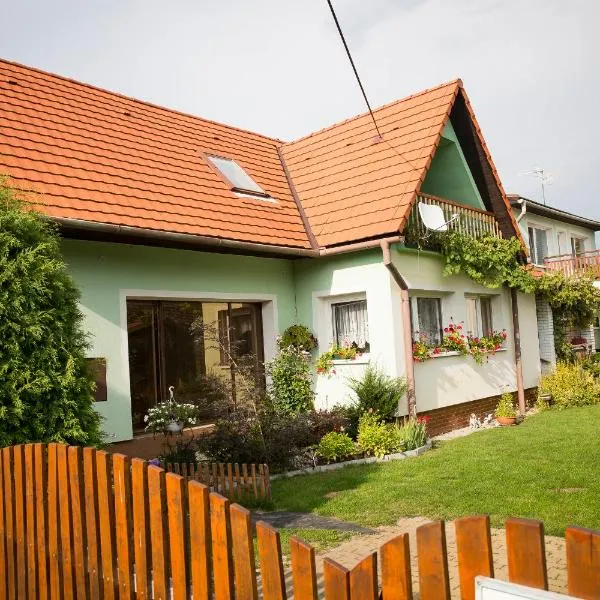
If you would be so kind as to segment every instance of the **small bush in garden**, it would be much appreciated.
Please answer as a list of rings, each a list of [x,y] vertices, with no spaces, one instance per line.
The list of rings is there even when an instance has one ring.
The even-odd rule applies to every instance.
[[[309,411],[313,406],[314,395],[312,389],[312,384],[309,359],[304,352],[293,346],[289,346],[280,349],[278,354],[267,366],[268,373],[271,377],[270,393],[272,397],[273,403],[277,410],[287,413],[296,413]]]
[[[509,392],[504,392],[501,396],[494,413],[496,417],[513,418],[517,416],[517,412],[514,407],[514,399],[513,395]]]
[[[354,440],[356,440],[358,433],[358,425],[360,418],[364,412],[364,411],[357,402],[349,405],[337,405],[332,408],[330,412],[334,415],[337,415],[345,421],[345,432]]]
[[[183,463],[190,464],[198,462],[195,440],[190,438],[186,439],[185,438],[175,442],[175,443],[166,447],[159,458],[159,465],[163,466],[168,463],[174,464],[176,463],[180,464]]]
[[[329,462],[338,460],[355,454],[356,450],[355,444],[347,434],[333,431],[325,435],[320,441],[317,450],[317,455],[325,460]]]
[[[386,374],[376,366],[369,364],[361,379],[351,378],[348,385],[356,393],[357,402],[361,412],[370,411],[376,412],[383,420],[391,420],[395,415],[400,403],[407,390],[407,384],[405,379],[401,377],[392,377]]]
[[[378,413],[368,412],[362,415],[359,421],[358,428],[357,444],[360,450],[370,455],[381,457],[394,452],[402,451],[404,446],[404,442],[400,428],[393,424],[385,424],[377,414]]]
[[[538,406],[546,409],[546,405],[541,399],[542,395],[550,394],[552,398],[552,406],[561,409],[572,407],[596,404],[600,402],[600,382],[580,364],[576,363],[572,364],[560,361],[553,372],[543,376],[539,387]]]
[[[404,450],[413,450],[421,447],[425,445],[427,441],[427,425],[430,419],[428,416],[414,418],[413,416],[408,419],[399,427],[400,435],[404,442]]]
[[[284,348],[293,347],[304,352],[310,352],[317,347],[317,340],[311,332],[305,325],[295,324],[290,326],[286,329],[278,340],[278,344],[280,348]]]
[[[600,378],[600,353],[593,353],[588,357],[581,362],[582,367],[596,378]]]

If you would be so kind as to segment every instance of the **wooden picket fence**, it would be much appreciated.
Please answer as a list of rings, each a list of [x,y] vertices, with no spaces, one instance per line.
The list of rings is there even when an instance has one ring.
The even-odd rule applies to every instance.
[[[178,474],[189,480],[196,480],[209,487],[211,491],[217,492],[233,500],[242,500],[249,497],[257,499],[271,499],[270,477],[268,465],[264,464],[198,463],[164,463],[166,471]]]
[[[33,444],[3,448],[0,453],[0,599],[96,599],[251,600],[285,600],[287,593],[279,533],[268,524],[257,522],[258,574],[255,561],[252,524],[249,511],[199,483],[140,460],[93,449],[53,444]],[[513,582],[543,589],[548,587],[542,523],[530,520],[509,519],[506,524],[508,575]],[[461,518],[455,522],[461,599],[474,600],[474,580],[477,575],[494,576],[489,518],[481,516]],[[450,592],[444,522],[434,521],[417,529],[417,555],[420,600],[449,600]],[[600,533],[570,527],[565,534],[569,593],[580,598],[600,598]],[[379,600],[377,553],[370,554],[350,570],[325,558],[323,580],[325,600]],[[389,541],[381,549],[381,594],[384,600],[409,600],[413,597],[408,534]],[[291,538],[291,582],[294,600],[316,600],[318,591],[314,549],[299,539]]]

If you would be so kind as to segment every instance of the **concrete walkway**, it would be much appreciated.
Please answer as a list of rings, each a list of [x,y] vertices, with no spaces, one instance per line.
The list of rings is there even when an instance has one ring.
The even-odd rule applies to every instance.
[[[418,597],[418,572],[416,558],[416,528],[430,521],[426,518],[417,517],[400,519],[395,526],[379,527],[371,535],[357,535],[339,546],[317,556],[317,568],[319,591],[321,598],[323,594],[323,557],[329,557],[346,567],[351,568],[367,555],[378,550],[384,543],[402,533],[408,533],[410,538],[411,558],[413,581],[413,591]],[[566,566],[565,543],[563,538],[546,536],[546,552],[550,591],[566,593]],[[505,534],[504,529],[492,529],[492,540],[495,570],[495,578],[508,580]],[[452,598],[459,598],[459,588],[454,527],[452,523],[447,523],[446,528],[450,578]],[[287,571],[287,581],[289,596],[291,598],[291,574]]]

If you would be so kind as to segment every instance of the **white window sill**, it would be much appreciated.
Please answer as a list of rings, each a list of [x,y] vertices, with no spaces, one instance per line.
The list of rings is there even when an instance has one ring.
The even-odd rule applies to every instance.
[[[365,353],[354,359],[335,359],[331,362],[335,365],[347,365],[364,364],[368,364],[370,361],[370,354]]]
[[[455,356],[461,356],[462,353],[455,351],[445,351],[447,352],[442,352],[438,354],[433,354],[429,357],[432,359],[437,359]],[[498,349],[495,353],[489,352],[485,355],[492,355],[496,353],[507,351],[506,347]],[[424,361],[413,361],[416,362],[427,362],[428,359]],[[469,357],[468,353],[467,355],[463,355],[467,358]]]

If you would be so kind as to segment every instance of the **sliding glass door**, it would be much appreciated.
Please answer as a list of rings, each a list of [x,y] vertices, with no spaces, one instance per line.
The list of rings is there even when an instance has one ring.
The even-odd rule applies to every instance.
[[[127,300],[127,318],[133,431],[141,431],[145,425],[143,419],[149,407],[169,398],[169,387],[173,386],[176,400],[194,403],[207,410],[207,418],[215,407],[219,413],[227,409],[223,404],[235,404],[241,392],[239,382],[236,386],[237,364],[250,361],[259,373],[263,358],[261,304],[244,303],[143,300]],[[213,407],[217,392],[219,406]]]

